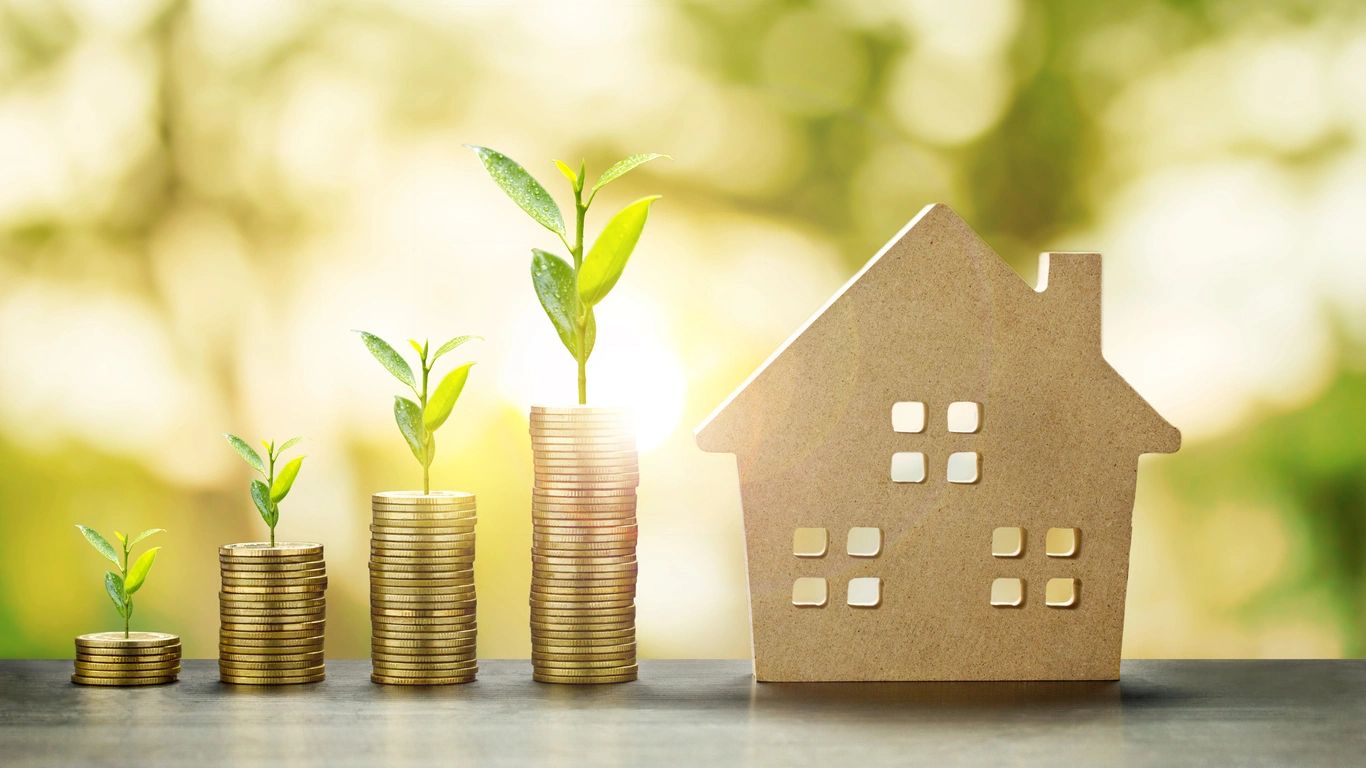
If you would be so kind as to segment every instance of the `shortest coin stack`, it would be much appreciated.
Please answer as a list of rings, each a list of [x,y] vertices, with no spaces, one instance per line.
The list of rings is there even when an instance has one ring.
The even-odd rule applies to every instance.
[[[75,640],[76,654],[72,681],[79,684],[105,686],[133,686],[162,684],[176,681],[181,668],[181,642],[177,635],[147,632],[103,632],[78,636]]]
[[[326,576],[322,545],[309,543],[249,543],[222,546],[219,553],[223,587],[220,593],[220,679],[226,683],[253,685],[276,685],[318,682],[324,678],[323,644],[324,640]]]
[[[371,555],[372,681],[384,685],[439,685],[472,682],[476,676],[476,597],[473,573],[475,550],[476,498],[472,493],[437,491],[425,494],[413,492],[383,492],[372,495]]]

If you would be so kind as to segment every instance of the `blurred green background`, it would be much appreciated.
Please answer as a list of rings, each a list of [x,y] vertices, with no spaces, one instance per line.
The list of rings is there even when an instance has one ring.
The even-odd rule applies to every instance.
[[[613,209],[644,193],[663,193],[626,277],[599,312],[599,345],[589,369],[593,395],[641,410],[640,640],[643,657],[747,657],[749,638],[738,493],[732,459],[696,451],[690,429],[926,202],[950,203],[1032,283],[1039,250],[1100,250],[1106,254],[1106,357],[1186,435],[1180,454],[1142,460],[1124,651],[1128,657],[1332,657],[1366,652],[1366,11],[1359,2],[821,1],[610,2],[0,0],[0,656],[66,656],[73,635],[116,626],[101,584],[103,566],[72,526],[170,529],[135,615],[135,627],[182,633],[188,656],[216,653],[216,545],[265,535],[246,493],[248,473],[219,435],[304,436],[308,460],[282,515],[281,537],[325,542],[330,567],[329,655],[366,655],[368,493],[416,486],[421,478],[390,417],[395,386],[348,330],[361,327],[391,338],[483,334],[474,375],[441,440],[433,484],[480,494],[480,655],[526,656],[529,505],[528,404],[572,398],[573,366],[539,309],[528,281],[529,247],[555,243],[501,195],[462,142],[486,143],[524,162],[565,204],[564,185],[549,160],[586,158],[592,175],[628,152],[672,153],[608,188],[589,223],[593,234]]]

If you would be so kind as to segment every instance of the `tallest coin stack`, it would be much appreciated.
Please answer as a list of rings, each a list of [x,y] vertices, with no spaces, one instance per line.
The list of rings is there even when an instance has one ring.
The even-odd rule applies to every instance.
[[[634,605],[637,570],[636,490],[640,476],[631,420],[619,409],[532,406],[530,426],[534,457],[532,576],[530,596],[532,650],[534,679],[540,682],[582,684],[627,682],[637,678]]]

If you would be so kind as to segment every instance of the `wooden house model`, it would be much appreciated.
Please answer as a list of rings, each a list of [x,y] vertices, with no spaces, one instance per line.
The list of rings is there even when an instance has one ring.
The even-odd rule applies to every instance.
[[[1101,261],[1095,253],[1049,253],[1041,256],[1039,288],[1031,288],[949,207],[935,204],[924,209],[752,375],[697,431],[701,449],[736,454],[743,509],[756,677],[772,681],[1118,679],[1138,456],[1175,452],[1181,437],[1101,356]]]

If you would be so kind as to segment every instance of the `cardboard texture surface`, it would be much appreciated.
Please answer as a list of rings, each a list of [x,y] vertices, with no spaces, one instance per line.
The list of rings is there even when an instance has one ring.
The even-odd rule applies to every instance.
[[[924,209],[697,430],[698,445],[706,451],[736,453],[744,515],[756,676],[766,681],[1021,680],[1118,679],[1138,455],[1177,451],[1181,436],[1104,361],[1100,347],[1100,256],[1088,253],[1043,254],[1039,290],[1032,289],[949,207],[935,204]],[[893,482],[891,457],[898,453],[921,453],[925,470],[922,482]],[[829,544],[821,557],[794,556],[797,528],[825,528]],[[794,582],[807,578],[826,579],[828,598],[822,605],[794,606]],[[919,433],[893,430],[896,403],[924,403],[924,422]],[[850,555],[850,529],[880,528],[880,547],[874,556]],[[1044,547],[1051,528],[1076,529],[1074,550],[1069,557],[1048,557]],[[1014,557],[992,554],[997,527],[1023,528],[1022,547]],[[1014,607],[992,605],[996,579],[1020,579],[1023,599]],[[1050,579],[1075,579],[1073,598],[1067,606],[1045,604]],[[975,432],[949,431],[950,403],[977,403],[955,407],[955,417],[979,413]],[[976,480],[969,482],[972,457],[956,458],[950,483],[949,456],[976,453]],[[868,606],[871,583],[868,579],[879,579],[876,605]],[[904,416],[919,408],[902,406],[898,425],[915,424]]]

